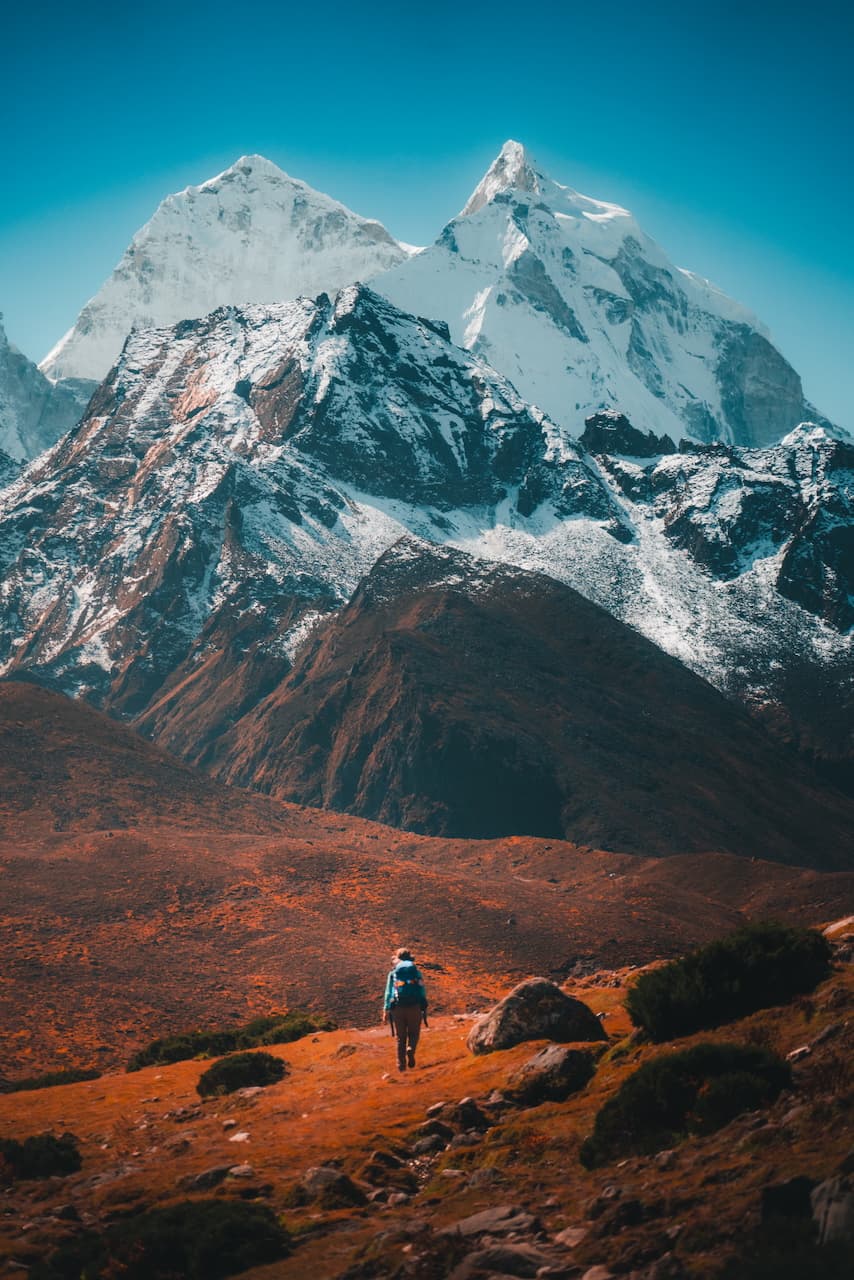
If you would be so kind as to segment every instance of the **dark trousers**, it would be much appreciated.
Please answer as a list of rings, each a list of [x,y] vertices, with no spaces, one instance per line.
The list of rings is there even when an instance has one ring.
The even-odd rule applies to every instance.
[[[402,1071],[407,1065],[406,1053],[407,1045],[413,1056],[419,1040],[422,1013],[420,1005],[396,1005],[390,1011],[392,1017],[397,1041],[397,1056],[398,1066]]]

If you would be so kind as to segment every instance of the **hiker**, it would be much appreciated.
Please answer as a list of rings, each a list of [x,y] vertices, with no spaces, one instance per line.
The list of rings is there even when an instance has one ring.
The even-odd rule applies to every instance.
[[[415,1052],[418,1042],[422,1020],[427,1025],[427,997],[423,978],[415,963],[410,950],[401,947],[391,957],[392,968],[387,979],[382,1020],[391,1022],[392,1034],[396,1036],[398,1068],[401,1072],[415,1067]]]

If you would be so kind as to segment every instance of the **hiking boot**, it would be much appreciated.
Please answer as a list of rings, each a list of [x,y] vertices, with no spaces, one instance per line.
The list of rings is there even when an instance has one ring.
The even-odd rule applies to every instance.
[[[407,1052],[407,1060],[409,1068],[414,1068],[416,1064],[415,1061],[415,1055],[413,1050],[409,1049]]]

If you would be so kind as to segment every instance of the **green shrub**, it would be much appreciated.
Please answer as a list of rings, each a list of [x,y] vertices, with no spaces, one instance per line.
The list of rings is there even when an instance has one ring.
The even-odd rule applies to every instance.
[[[644,1028],[657,1042],[723,1024],[813,990],[830,973],[831,946],[818,931],[769,923],[751,924],[674,962],[642,975],[629,990],[625,1006],[634,1024]]]
[[[197,1085],[197,1091],[201,1097],[217,1096],[233,1092],[240,1088],[271,1085],[281,1080],[286,1073],[285,1063],[279,1058],[264,1052],[246,1052],[222,1058],[201,1075]]]
[[[92,1080],[100,1078],[101,1074],[97,1069],[81,1069],[73,1068],[46,1073],[40,1076],[25,1078],[14,1081],[6,1081],[0,1084],[0,1093],[7,1093],[36,1090],[68,1084]]]
[[[49,1132],[26,1138],[22,1143],[12,1139],[0,1140],[0,1156],[14,1179],[34,1179],[68,1175],[78,1171],[82,1166],[77,1137],[68,1132],[58,1138]]]
[[[65,1245],[31,1272],[34,1280],[97,1280],[121,1276],[123,1280],[218,1280],[279,1259],[289,1253],[289,1237],[269,1208],[257,1204],[212,1200],[182,1203],[119,1221],[107,1228],[103,1234],[88,1232]]]
[[[742,1111],[769,1104],[792,1081],[788,1064],[766,1050],[740,1045],[706,1043],[678,1053],[666,1054],[644,1065],[626,1080],[614,1096],[605,1103],[596,1116],[593,1133],[582,1146],[579,1158],[586,1167],[593,1168],[615,1158],[636,1154],[649,1154],[675,1144],[686,1135],[710,1133],[724,1125]]]
[[[315,1015],[303,1010],[295,1010],[286,1014],[278,1013],[259,1017],[240,1027],[222,1030],[201,1030],[186,1032],[155,1040],[129,1060],[127,1071],[132,1072],[148,1066],[168,1064],[200,1057],[214,1057],[233,1052],[269,1045],[289,1043],[310,1034],[336,1029],[336,1024],[323,1015]]]

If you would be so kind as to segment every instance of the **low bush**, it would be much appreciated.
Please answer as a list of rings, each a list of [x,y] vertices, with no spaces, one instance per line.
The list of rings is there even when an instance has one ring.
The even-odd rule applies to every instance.
[[[168,1064],[200,1057],[215,1057],[220,1055],[269,1045],[289,1043],[309,1034],[336,1029],[336,1024],[325,1016],[312,1014],[303,1010],[295,1010],[286,1014],[278,1013],[259,1017],[240,1027],[221,1030],[201,1030],[186,1032],[155,1040],[134,1055],[128,1063],[127,1070],[133,1072],[148,1066]]]
[[[50,1132],[26,1138],[22,1143],[12,1139],[0,1140],[0,1155],[5,1169],[12,1179],[34,1179],[68,1175],[78,1171],[82,1166],[77,1137],[69,1132],[57,1137]]]
[[[619,1157],[651,1153],[669,1147],[690,1134],[705,1134],[717,1130],[743,1111],[769,1104],[792,1081],[788,1064],[765,1050],[741,1045],[706,1043],[681,1052],[663,1055],[639,1068],[597,1113],[593,1134],[581,1145],[580,1160],[589,1169]]]
[[[35,1267],[31,1274],[34,1280],[108,1280],[120,1275],[123,1280],[218,1280],[279,1259],[289,1253],[289,1236],[269,1208],[257,1204],[219,1200],[186,1202],[125,1219],[108,1227],[103,1233],[88,1232],[61,1247],[51,1258]]]
[[[97,1069],[79,1069],[73,1068],[46,1073],[40,1076],[25,1078],[15,1081],[5,1081],[0,1084],[0,1093],[7,1093],[36,1090],[68,1084],[92,1080],[100,1078],[101,1074]]]
[[[642,975],[627,993],[626,1008],[634,1024],[643,1028],[656,1042],[718,1026],[813,990],[831,971],[831,946],[817,931],[767,922],[747,926],[676,961]]]
[[[280,1059],[265,1052],[246,1052],[222,1058],[201,1075],[197,1085],[197,1091],[202,1098],[231,1093],[241,1088],[271,1085],[281,1080],[286,1073],[286,1064]]]

